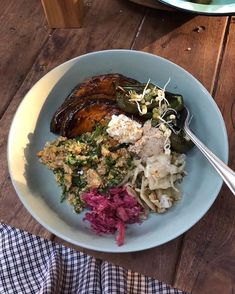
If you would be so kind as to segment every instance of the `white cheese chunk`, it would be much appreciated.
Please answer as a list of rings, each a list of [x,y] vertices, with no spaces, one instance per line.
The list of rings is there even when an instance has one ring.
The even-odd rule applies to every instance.
[[[117,116],[112,114],[112,118],[108,125],[107,132],[110,136],[117,140],[121,143],[134,143],[141,138],[143,132],[141,127],[143,127],[139,123],[133,120],[122,114]]]

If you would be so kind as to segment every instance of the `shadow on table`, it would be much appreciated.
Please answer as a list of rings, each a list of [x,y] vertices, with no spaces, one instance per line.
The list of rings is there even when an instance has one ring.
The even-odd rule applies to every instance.
[[[195,15],[179,11],[167,11],[152,9],[148,8],[145,15],[143,20],[139,28],[139,34],[137,31],[136,39],[132,45],[132,49],[148,51],[155,52],[159,53],[166,48],[171,41],[181,36],[185,36],[189,33],[183,29],[179,29],[179,27],[184,26],[186,23],[191,21],[195,16]],[[176,51],[179,48],[175,48]]]
[[[145,10],[145,14],[140,24],[136,34],[136,38],[132,45],[132,49],[142,50],[147,51],[148,47],[149,48],[153,49],[153,44],[157,41],[159,46],[159,40],[162,38],[167,36],[170,32],[176,31],[177,36],[184,33],[177,29],[195,17],[195,15],[191,13],[185,12],[179,10],[175,10],[169,11],[151,8],[136,4],[125,0],[120,0],[127,6],[134,6],[139,9]],[[168,42],[164,42],[160,44],[163,49],[168,45],[169,40]],[[174,33],[170,38],[174,37]]]

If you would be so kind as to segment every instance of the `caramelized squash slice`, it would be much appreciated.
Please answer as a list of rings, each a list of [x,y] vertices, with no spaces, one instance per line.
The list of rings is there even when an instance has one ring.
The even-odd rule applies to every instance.
[[[119,114],[124,112],[118,107],[116,100],[116,86],[134,85],[140,83],[135,80],[131,79],[119,74],[108,74],[99,76],[93,77],[76,87],[59,108],[54,115],[51,121],[50,128],[52,132],[70,138],[75,137],[85,132],[88,132],[93,130],[97,124],[103,124],[111,119],[112,114]]]
[[[82,134],[86,132],[90,132],[95,129],[96,125],[106,125],[111,118],[113,114],[119,115],[117,114],[123,113],[120,108],[119,108],[113,103],[106,103],[108,102],[101,99],[98,101],[91,101],[85,104],[80,108],[75,111],[71,112],[69,117],[63,121],[61,132],[61,135],[69,138],[73,138]]]

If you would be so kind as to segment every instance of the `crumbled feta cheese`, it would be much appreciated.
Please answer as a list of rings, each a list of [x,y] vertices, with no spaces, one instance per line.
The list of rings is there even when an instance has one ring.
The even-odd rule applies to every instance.
[[[133,120],[122,114],[117,116],[112,114],[112,118],[108,125],[107,132],[110,136],[117,140],[121,143],[134,143],[141,138],[143,132],[140,124]]]

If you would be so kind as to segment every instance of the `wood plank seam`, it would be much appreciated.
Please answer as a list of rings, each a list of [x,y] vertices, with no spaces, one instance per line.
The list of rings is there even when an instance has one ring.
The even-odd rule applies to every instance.
[[[37,54],[35,54],[35,58],[32,60],[31,65],[28,70],[24,75],[21,82],[18,86],[15,91],[11,96],[11,97],[3,109],[0,113],[0,120],[1,120],[4,114],[7,110],[12,101],[16,94],[23,84],[31,70],[34,64],[43,48],[46,44],[54,32],[54,29],[51,29],[49,32],[48,36],[44,41],[40,47],[37,52]]]
[[[135,43],[140,33],[144,23],[147,15],[148,9],[145,9],[145,11],[140,23],[136,31],[136,33],[131,44],[130,48],[132,51],[135,45]]]
[[[212,84],[213,86],[211,90],[212,97],[214,97],[217,90],[219,77],[220,71],[222,64],[226,47],[227,46],[229,31],[231,23],[232,18],[231,16],[227,18],[227,21],[223,35],[223,41],[221,45],[221,48],[220,53],[218,56],[218,57],[215,74],[213,78],[213,82]]]
[[[179,267],[181,258],[183,253],[183,249],[182,251],[184,244],[185,239],[185,235],[184,233],[180,241],[180,245],[178,250],[178,254],[174,267],[175,267],[174,274],[172,278],[172,282],[171,284],[174,288],[175,286],[177,276],[177,272]]]
[[[200,273],[199,271],[192,286],[192,289],[190,293],[193,293],[194,290],[199,278]]]

